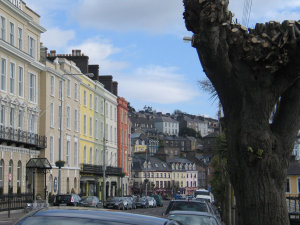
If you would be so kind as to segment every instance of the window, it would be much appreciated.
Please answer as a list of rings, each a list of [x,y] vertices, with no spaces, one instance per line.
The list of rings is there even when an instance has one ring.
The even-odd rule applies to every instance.
[[[54,140],[53,136],[50,136],[50,163],[53,163],[54,161]]]
[[[63,96],[63,82],[61,79],[59,82],[59,99],[62,100]]]
[[[13,193],[13,181],[12,183],[13,179],[13,162],[11,159],[9,162],[9,169],[8,173],[10,178],[8,182],[8,191],[9,193]]]
[[[1,125],[5,125],[5,106],[4,105],[0,105],[1,109],[0,107],[0,123]]]
[[[286,193],[290,193],[290,180],[288,177],[286,180]]]
[[[1,59],[1,90],[5,91],[6,89],[6,59],[2,58]]]
[[[54,103],[52,103],[54,102],[50,103],[50,127],[52,127],[53,129],[54,125]]]
[[[96,95],[95,100],[95,111],[98,112],[98,97]]]
[[[117,121],[117,110],[118,109],[114,108],[114,121]]]
[[[67,129],[70,129],[71,127],[70,123],[71,124],[71,122],[70,122],[71,118],[69,117],[71,117],[70,113],[71,115],[70,108],[68,105],[67,110],[66,115],[67,113],[66,118],[67,122],[66,120],[67,124]]]
[[[10,108],[10,124],[9,122],[10,127],[13,127],[14,129],[14,124],[15,118],[14,120],[15,116],[15,109],[14,108]]]
[[[98,125],[98,121],[96,118],[95,123],[95,138],[98,139],[99,139],[99,131],[98,133],[99,129]]]
[[[78,165],[78,143],[76,139],[74,142],[74,166],[77,167]]]
[[[19,66],[18,69],[18,96],[23,97],[24,95],[24,77],[23,68]]]
[[[68,78],[67,80],[67,96],[70,97],[71,97],[71,82]]]
[[[90,151],[89,164],[92,164],[93,155],[93,151],[92,147],[90,147]]]
[[[112,142],[113,141],[112,136],[112,129],[113,131],[112,126],[110,126],[110,142]]]
[[[95,159],[94,157],[95,161],[95,163],[94,161],[95,165],[98,165],[99,163],[99,151],[100,150],[96,149],[95,154]]]
[[[67,146],[66,146],[67,148],[66,151],[67,149],[66,154],[66,163],[69,167],[70,165],[70,140],[67,140]]]
[[[18,30],[18,47],[21,51],[23,48],[23,32],[22,28],[19,27]]]
[[[14,45],[14,25],[11,21],[10,24],[10,38],[9,43],[12,45]]]
[[[90,109],[92,109],[93,105],[93,96],[94,95],[90,94],[90,107],[89,105]]]
[[[108,117],[108,103],[105,103],[105,113],[107,119]]]
[[[118,129],[114,128],[114,143],[117,144],[117,130]]]
[[[36,57],[36,52],[35,54],[36,48],[36,43],[35,39],[31,38],[33,37],[28,36],[28,54],[34,58]]]
[[[93,129],[92,131],[93,125],[93,119],[94,118],[90,117],[90,128],[89,133],[92,138],[93,133]]]
[[[0,187],[3,188],[3,184],[4,180],[3,181],[4,177],[4,161],[2,158],[0,161]]]
[[[102,140],[104,137],[104,124],[101,120],[100,131],[100,136]]]
[[[104,102],[105,101],[101,100],[100,105],[100,111],[103,116],[104,113]]]
[[[10,93],[14,94],[15,92],[15,65],[14,63],[10,63],[10,87],[9,85],[10,89]]]
[[[121,119],[121,123],[123,123],[123,109],[121,109],[121,114],[120,112],[121,116],[120,114]]]
[[[5,18],[1,16],[1,40],[2,38],[5,42],[6,40],[6,19]]]
[[[112,105],[110,105],[110,120],[114,119],[112,117],[113,110],[112,109]]]
[[[29,100],[32,102],[36,102],[36,76],[34,74],[30,73],[29,74]]]
[[[50,95],[53,96],[54,96],[55,90],[54,92],[55,88],[55,80],[54,76],[51,76],[50,79]]]
[[[24,112],[21,110],[19,110],[19,112],[18,117],[19,115],[18,122],[18,128],[22,130],[23,128],[23,122]]]
[[[87,117],[85,114],[83,119],[84,125],[83,123],[84,127],[84,135],[86,135],[87,131]]]
[[[78,100],[78,85],[76,82],[74,85],[74,96],[75,100]]]
[[[86,150],[86,146],[84,146],[84,162],[86,165],[86,154],[87,154]]]
[[[74,127],[75,131],[78,131],[78,117],[79,119],[78,115],[78,111],[76,108],[74,111]]]
[[[18,161],[17,170],[17,188],[20,189],[21,187],[21,178],[22,170],[21,172],[22,165],[21,161]]]
[[[62,112],[62,108],[61,104],[58,108],[59,110],[59,114],[58,112],[59,118],[59,122],[60,120],[59,125],[59,129],[63,129],[63,123]]]
[[[127,123],[127,112],[125,112],[124,115],[124,121],[126,125]]]
[[[87,93],[85,89],[84,92],[84,106],[87,106]]]

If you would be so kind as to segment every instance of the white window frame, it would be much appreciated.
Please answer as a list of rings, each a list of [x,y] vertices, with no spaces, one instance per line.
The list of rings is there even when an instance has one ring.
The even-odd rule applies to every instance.
[[[37,75],[31,72],[28,72],[28,99],[30,102],[37,103]],[[33,86],[31,86],[31,78],[34,78],[34,81]]]
[[[78,93],[78,85],[76,82],[74,85],[74,99],[77,100],[78,100],[78,96],[79,98]]]
[[[76,139],[74,139],[74,166],[77,167],[78,165],[78,140]]]
[[[89,164],[92,164],[93,162],[93,149],[94,148],[90,147],[89,158]]]
[[[93,107],[93,96],[90,92],[90,100],[89,101],[90,105],[89,106],[91,110]]]
[[[95,111],[98,112],[99,112],[98,107],[98,96],[96,96],[95,99]]]
[[[55,111],[54,109],[55,109],[54,103],[52,101],[50,104],[50,127],[53,128],[54,128],[55,125],[54,120],[55,116],[54,118]]]
[[[84,105],[86,108],[87,104],[87,93],[85,89],[84,92],[84,97],[83,95],[84,99]]]
[[[67,97],[71,97],[71,80],[69,79],[67,79]]]
[[[16,78],[16,64],[14,62],[10,62],[10,67],[9,65],[10,70],[9,75],[10,73],[9,84],[9,93],[11,94],[15,94]]]
[[[6,17],[2,16],[0,17],[1,23],[1,39],[5,41],[6,41]]]
[[[66,163],[69,168],[70,165],[71,150],[71,143],[70,136],[67,136],[66,151]]]
[[[9,122],[9,126],[12,128],[16,127],[15,126],[15,113],[16,115],[15,108],[13,107],[10,108],[9,119],[10,117]]]
[[[91,138],[93,135],[93,119],[91,116],[89,120],[90,125],[89,134]]]
[[[23,130],[24,120],[24,110],[19,109],[18,114],[18,129]]]
[[[98,141],[99,137],[99,132],[98,123],[98,119],[95,119],[95,137]]]
[[[87,131],[87,116],[88,115],[84,114],[83,119],[83,132],[86,137]]]
[[[50,152],[49,155],[50,163],[52,163],[53,165],[54,161],[54,136],[51,135],[50,137],[49,144],[49,148]]]
[[[22,98],[24,98],[24,68],[22,66],[18,66],[18,96]]]
[[[7,59],[2,57],[1,60],[1,71],[0,88],[2,91],[6,91],[7,87]]]
[[[79,124],[79,120],[78,122],[79,118],[78,109],[75,109],[74,112],[74,129],[77,133],[78,132]]]
[[[23,28],[19,26],[18,27],[18,48],[19,50],[23,50]]]
[[[51,74],[50,81],[50,94],[51,96],[55,96],[55,77],[52,75]]]
[[[4,104],[0,104],[0,125],[1,125],[5,126],[6,122],[5,124],[6,120],[5,122],[6,116],[6,106]]]
[[[14,23],[10,21],[9,26],[9,42],[13,47],[15,44],[15,25]]]
[[[35,38],[34,38],[30,35],[28,35],[28,53],[31,57],[36,58],[37,42]]]
[[[87,160],[86,156],[87,158],[87,148],[85,144],[84,146],[84,150],[83,154],[84,158],[83,159],[83,163],[86,164],[87,163],[86,159]]]
[[[66,119],[67,129],[69,129],[70,131],[71,127],[71,110],[70,106],[67,106],[66,113]]]

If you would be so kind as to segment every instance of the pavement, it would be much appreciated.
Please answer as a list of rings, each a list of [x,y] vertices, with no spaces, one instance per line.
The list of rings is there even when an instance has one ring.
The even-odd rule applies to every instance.
[[[8,211],[6,211],[0,212],[0,225],[11,225],[13,224],[26,214],[23,209],[19,209],[21,210],[11,210],[10,213],[10,217],[8,217]]]

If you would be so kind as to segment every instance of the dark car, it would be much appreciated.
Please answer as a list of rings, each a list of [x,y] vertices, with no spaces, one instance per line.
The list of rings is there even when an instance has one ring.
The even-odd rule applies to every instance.
[[[140,197],[136,203],[136,206],[142,208],[149,208],[149,203],[147,198],[145,197],[141,197],[141,199]]]
[[[114,197],[110,198],[107,202],[106,201],[105,208],[114,208],[120,210],[124,210],[125,208],[125,206],[124,199],[120,197]]]
[[[103,204],[102,203],[97,196],[84,196],[80,198],[82,199],[81,200],[79,204],[81,206],[88,207],[92,207],[103,208]]]
[[[53,202],[53,205],[56,206],[64,205],[69,206],[78,206],[80,201],[81,201],[81,199],[79,195],[75,194],[64,194],[62,195],[56,195]]]
[[[155,194],[151,196],[154,197],[155,201],[156,199],[156,204],[157,206],[162,207],[163,205],[162,199],[160,195],[158,195]]]
[[[198,225],[202,224],[209,225],[221,225],[221,224],[215,216],[209,213],[204,212],[188,211],[171,211],[167,217],[169,219],[175,220],[180,222],[184,225]]]
[[[166,216],[168,215],[170,211],[191,211],[206,212],[211,213],[211,211],[209,207],[206,202],[202,201],[190,200],[171,200],[166,210],[163,215]]]
[[[113,225],[120,225],[124,224],[131,225],[176,225],[180,224],[174,221],[163,218],[133,214],[125,213],[103,210],[96,210],[84,208],[69,208],[71,207],[59,208],[53,207],[51,208],[47,208],[28,214],[17,222],[16,221],[15,225],[51,225],[55,224],[74,225]]]

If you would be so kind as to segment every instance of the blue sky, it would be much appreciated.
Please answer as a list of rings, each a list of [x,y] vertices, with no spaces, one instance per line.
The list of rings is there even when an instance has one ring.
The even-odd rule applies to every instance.
[[[48,30],[42,36],[41,40],[48,50],[54,50],[61,54],[71,53],[73,49],[81,49],[84,54],[89,56],[89,64],[100,64],[100,75],[113,75],[115,81],[119,82],[119,95],[127,99],[135,109],[140,110],[146,105],[165,113],[172,112],[176,109],[195,115],[204,115],[215,118],[217,113],[217,102],[210,99],[210,95],[202,91],[197,82],[206,78],[199,61],[196,51],[190,44],[183,41],[183,36],[193,36],[186,30],[182,14],[184,10],[182,0],[25,0],[26,4],[41,16],[40,24]],[[285,19],[300,20],[300,0],[253,0],[249,25],[253,26],[256,22],[265,22],[271,20],[281,21]],[[239,21],[242,21],[242,16],[244,0],[231,0],[229,7]]]

